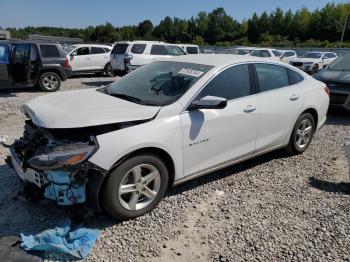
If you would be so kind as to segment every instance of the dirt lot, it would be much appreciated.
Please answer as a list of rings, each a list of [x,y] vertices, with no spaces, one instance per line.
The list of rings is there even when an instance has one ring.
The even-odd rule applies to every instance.
[[[88,224],[103,230],[87,261],[268,261],[350,261],[350,198],[349,169],[344,151],[345,142],[350,140],[350,116],[333,112],[329,117],[326,125],[315,137],[311,146],[303,155],[291,157],[279,151],[225,169],[176,187],[171,190],[156,210],[135,220],[124,222],[116,222],[103,215]],[[70,210],[51,203],[35,205],[19,200],[16,196],[21,187],[14,173],[4,162],[7,152],[1,146],[0,151],[0,236],[18,235],[27,232],[35,233],[55,226],[58,220],[71,215]],[[23,103],[34,97],[45,94],[33,88],[0,91],[0,135],[5,134],[9,136],[11,141],[21,135],[24,118],[20,110]],[[82,88],[91,88],[108,83],[114,79],[106,78],[83,77],[71,79],[65,82],[61,91]]]

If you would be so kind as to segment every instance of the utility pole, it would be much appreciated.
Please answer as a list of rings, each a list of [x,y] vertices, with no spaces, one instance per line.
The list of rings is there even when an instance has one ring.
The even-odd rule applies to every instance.
[[[347,15],[345,19],[345,21],[342,33],[340,44],[340,49],[342,46],[342,45],[346,29],[349,17],[349,15]]]

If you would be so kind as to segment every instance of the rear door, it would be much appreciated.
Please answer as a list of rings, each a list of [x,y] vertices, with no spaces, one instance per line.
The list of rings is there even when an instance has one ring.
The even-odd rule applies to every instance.
[[[106,64],[108,63],[109,59],[109,54],[104,48],[100,47],[91,47],[90,63],[89,68],[90,66],[91,70],[103,70]]]
[[[303,77],[296,72],[283,66],[265,63],[256,63],[255,66],[256,79],[259,92],[257,96],[260,111],[256,147],[256,151],[262,151],[280,146],[285,142],[289,133],[301,111],[304,98],[302,89],[300,84],[303,80]],[[291,82],[292,72],[299,75],[300,79],[297,81]]]
[[[10,87],[11,82],[10,77],[10,63],[9,58],[10,60],[9,49],[9,45],[7,44],[0,44],[0,88],[5,88]]]

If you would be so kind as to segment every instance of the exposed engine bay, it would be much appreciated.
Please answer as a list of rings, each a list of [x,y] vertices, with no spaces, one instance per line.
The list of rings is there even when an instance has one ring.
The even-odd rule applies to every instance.
[[[51,129],[38,127],[28,118],[25,123],[23,137],[15,141],[10,148],[11,156],[8,161],[25,184],[30,184],[32,193],[35,194],[39,193],[42,197],[56,201],[60,205],[71,205],[89,202],[88,204],[93,208],[99,210],[98,197],[100,187],[107,172],[87,161],[98,149],[98,144],[96,138],[97,135],[106,133],[149,121],[145,120],[80,128]]]

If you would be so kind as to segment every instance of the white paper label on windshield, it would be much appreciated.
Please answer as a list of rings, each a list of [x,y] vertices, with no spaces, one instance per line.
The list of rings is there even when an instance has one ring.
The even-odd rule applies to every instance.
[[[184,68],[182,69],[177,73],[190,76],[194,77],[198,77],[197,78],[201,76],[204,72],[196,70],[195,70],[188,68]]]

